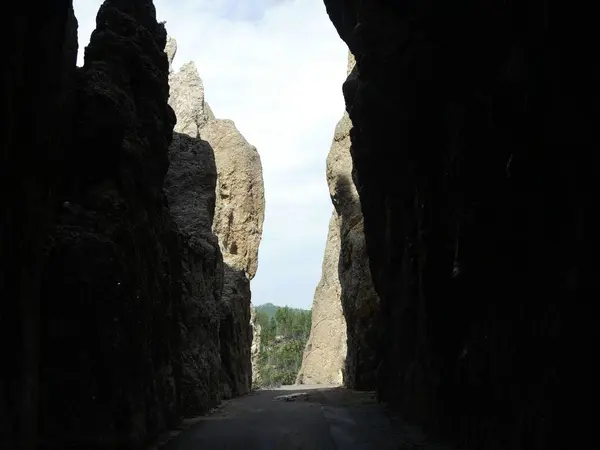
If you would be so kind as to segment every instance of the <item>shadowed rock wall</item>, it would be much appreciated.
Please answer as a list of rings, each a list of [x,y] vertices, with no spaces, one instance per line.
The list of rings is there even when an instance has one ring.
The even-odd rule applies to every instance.
[[[11,18],[3,29],[6,48],[0,70],[2,95],[1,108],[3,125],[0,135],[0,181],[2,188],[0,223],[0,339],[3,357],[3,370],[0,379],[0,445],[9,448],[33,448],[38,434],[40,342],[40,295],[42,272],[44,261],[43,246],[53,222],[54,206],[61,201],[56,191],[63,170],[62,161],[66,146],[70,144],[70,121],[74,94],[73,89],[77,50],[76,23],[70,1],[40,4],[39,8],[15,4]]]
[[[373,287],[366,252],[362,216],[358,194],[352,180],[352,162],[350,154],[350,131],[352,124],[346,112],[336,126],[333,140],[327,160],[327,179],[334,210],[329,226],[329,231],[323,263],[323,277],[316,290],[312,310],[312,329],[304,354],[302,366],[297,378],[297,383],[342,383],[347,387],[357,389],[369,389],[375,387],[376,351],[378,345],[379,301]],[[349,53],[347,71],[350,76],[355,64],[354,57]]]
[[[585,9],[556,7],[545,2],[526,1],[444,2],[419,1],[405,2],[324,0],[330,18],[356,58],[357,70],[342,86],[352,126],[353,180],[360,196],[371,275],[381,303],[383,332],[378,347],[378,389],[381,399],[399,407],[407,417],[449,435],[465,449],[531,449],[568,448],[585,440],[589,422],[584,406],[591,381],[591,330],[589,304],[582,296],[591,271],[590,221],[592,212],[591,181],[597,166],[593,152],[599,141],[592,128],[598,113],[589,99],[597,93],[598,57],[590,45],[593,26]],[[581,431],[576,437],[566,431],[570,426]]]
[[[179,237],[186,247],[182,256],[182,299],[183,307],[181,315],[182,353],[182,382],[181,399],[184,416],[192,416],[204,413],[219,403],[222,397],[219,381],[221,368],[220,341],[220,307],[223,289],[224,265],[217,238],[212,231],[215,208],[215,194],[217,171],[212,146],[199,137],[198,130],[204,119],[204,90],[193,63],[188,63],[177,72],[171,71],[169,75],[170,92],[169,101],[177,118],[173,140],[169,149],[170,166],[165,182],[165,190],[168,197],[170,210],[178,226]],[[173,62],[177,48],[176,40],[168,37],[166,51],[169,63]]]
[[[7,50],[2,68],[3,122],[0,163],[3,196],[1,220],[0,329],[4,363],[0,378],[0,447],[15,449],[140,449],[184,416],[205,412],[222,398],[222,348],[240,346],[233,358],[233,381],[250,379],[250,340],[222,334],[229,328],[222,300],[225,266],[213,226],[217,172],[212,147],[188,130],[195,122],[184,116],[174,137],[175,114],[169,105],[169,59],[164,52],[167,36],[150,0],[107,0],[101,5],[82,68],[76,68],[77,28],[71,1],[60,0],[17,6],[8,24]],[[249,314],[239,316],[249,335]],[[228,390],[234,394],[245,392],[236,386]],[[206,107],[206,120],[215,118]],[[254,275],[256,260],[247,269]]]
[[[171,94],[170,102],[179,120],[174,130],[182,133],[189,145],[201,145],[204,150],[202,157],[193,149],[183,150],[190,157],[205,160],[197,169],[210,185],[199,186],[192,193],[187,208],[196,207],[201,201],[204,216],[210,211],[210,217],[203,220],[201,229],[206,236],[204,243],[223,260],[223,272],[218,280],[210,280],[212,292],[217,285],[221,290],[219,295],[212,297],[220,326],[208,326],[207,333],[218,333],[218,339],[210,338],[207,342],[218,342],[219,376],[215,378],[211,369],[211,383],[218,382],[221,395],[226,398],[250,392],[252,378],[251,359],[252,333],[250,305],[251,301],[250,281],[254,276],[258,267],[258,253],[264,216],[264,191],[260,158],[256,148],[250,145],[239,132],[232,121],[216,119],[205,100],[203,84],[194,63],[186,63],[176,72],[170,74]],[[177,46],[176,41],[170,37],[167,48],[170,60],[174,58]],[[209,353],[216,353],[213,347]]]
[[[30,47],[29,59],[50,50],[56,65],[24,65],[38,82],[23,88],[24,96],[16,100],[24,110],[35,110],[43,103],[46,117],[32,124],[26,135],[37,135],[38,145],[28,146],[32,157],[48,155],[52,164],[41,163],[32,179],[24,181],[30,188],[40,185],[37,204],[23,197],[22,209],[32,208],[45,219],[41,222],[24,216],[23,230],[35,224],[37,231],[22,235],[14,229],[3,229],[3,239],[36,245],[35,259],[29,259],[29,273],[39,280],[38,288],[29,294],[3,297],[30,301],[29,307],[8,320],[25,318],[27,325],[23,330],[29,371],[22,389],[28,392],[29,414],[17,418],[22,430],[34,427],[36,415],[39,419],[37,434],[32,428],[23,434],[32,442],[18,441],[15,446],[33,447],[37,436],[40,448],[139,448],[149,438],[178,421],[180,408],[176,393],[179,378],[176,358],[181,346],[177,319],[180,306],[180,244],[161,188],[168,165],[167,152],[175,119],[168,105],[168,60],[163,52],[166,36],[164,27],[156,22],[152,1],[107,1],[99,8],[97,27],[86,50],[84,67],[75,69],[77,40],[70,2],[54,2],[47,13],[64,20],[35,25],[36,20],[24,12],[19,17],[29,23],[28,43],[40,32],[39,41]],[[49,131],[43,122],[48,119],[55,129]],[[19,70],[21,61],[13,61],[13,70]],[[53,81],[48,85],[40,82],[43,76]],[[23,49],[17,33],[15,47]],[[10,167],[16,176],[22,167]],[[10,206],[2,213],[11,216]],[[15,123],[25,118],[14,115]],[[14,252],[23,256],[22,248]]]

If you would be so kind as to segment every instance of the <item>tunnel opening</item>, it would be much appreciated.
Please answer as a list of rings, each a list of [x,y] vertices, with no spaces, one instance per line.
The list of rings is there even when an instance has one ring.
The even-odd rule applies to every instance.
[[[301,2],[266,0],[254,6],[223,2],[169,6],[165,0],[60,1],[20,10],[11,24],[2,84],[7,127],[2,131],[2,181],[7,200],[2,203],[0,270],[2,344],[8,365],[0,379],[0,447],[20,449],[143,449],[156,444],[174,449],[227,444],[247,448],[350,448],[360,442],[375,448],[549,449],[578,447],[588,439],[592,369],[591,302],[581,295],[591,275],[592,247],[590,231],[596,141],[594,95],[598,72],[586,11],[557,10],[530,2],[460,2],[452,7],[430,2],[391,3],[329,0],[302,7]],[[218,108],[237,120],[218,119],[206,100],[205,88]],[[256,302],[276,307],[272,317],[263,315]],[[346,110],[330,138],[342,99]],[[324,146],[331,145],[322,181]],[[180,46],[167,31],[182,33]],[[180,427],[181,438],[164,440]]]

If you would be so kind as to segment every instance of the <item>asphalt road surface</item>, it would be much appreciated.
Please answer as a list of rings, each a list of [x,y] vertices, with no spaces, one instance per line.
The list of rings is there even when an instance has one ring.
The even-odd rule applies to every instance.
[[[175,431],[157,447],[161,450],[367,450],[383,449],[406,450],[447,450],[447,448],[429,443],[420,431],[387,414],[381,405],[376,403],[374,393],[352,391],[337,387],[311,386],[287,386],[274,390],[263,390],[228,401],[209,415],[184,421],[184,431]]]

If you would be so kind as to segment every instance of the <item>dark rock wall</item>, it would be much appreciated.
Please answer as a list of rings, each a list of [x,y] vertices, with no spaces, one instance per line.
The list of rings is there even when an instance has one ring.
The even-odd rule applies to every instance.
[[[221,320],[219,332],[220,336],[221,363],[222,367],[220,378],[223,398],[229,398],[249,393],[252,386],[252,376],[251,353],[252,337],[250,304],[251,298],[250,279],[245,271],[231,266],[226,261],[225,266],[222,302],[220,306],[220,314]]]
[[[99,10],[96,29],[86,50],[84,66],[76,73],[72,139],[64,159],[63,186],[57,199],[55,225],[46,242],[41,294],[40,433],[43,445],[54,448],[84,445],[88,448],[139,448],[147,438],[176,423],[180,413],[176,391],[181,378],[177,358],[181,343],[179,324],[181,309],[181,248],[162,188],[168,165],[167,151],[175,118],[168,105],[168,62],[163,50],[166,39],[165,28],[157,23],[152,1],[108,1]]]
[[[58,184],[64,147],[68,144],[68,126],[72,93],[71,89],[77,51],[76,24],[69,0],[39,4],[37,10],[26,4],[13,5],[9,18],[3,28],[5,48],[1,70],[1,99],[2,123],[0,138],[0,180],[1,186],[0,245],[0,341],[3,357],[3,373],[0,379],[0,445],[7,448],[30,447],[35,443],[38,410],[39,322],[41,270],[43,255],[42,246],[52,219],[52,204],[57,200],[54,187]]]
[[[217,174],[213,150],[206,141],[176,132],[169,150],[170,164],[165,183],[165,189],[169,202],[169,208],[178,226],[178,235],[183,245],[182,264],[182,292],[181,329],[182,387],[180,394],[183,415],[187,417],[202,414],[218,404],[222,396],[219,381],[221,367],[219,330],[220,326],[219,309],[223,288],[224,265],[217,238],[211,231],[215,208],[215,190]]]
[[[379,348],[378,388],[381,399],[399,407],[407,417],[452,437],[466,449],[525,449],[570,448],[589,432],[586,408],[591,388],[591,305],[582,295],[591,274],[591,247],[592,181],[598,137],[593,128],[598,116],[595,101],[599,59],[591,44],[593,26],[585,9],[558,8],[545,2],[525,1],[446,2],[416,1],[402,2],[324,0],[329,16],[357,59],[356,79],[350,76],[343,89],[352,124],[353,176],[361,201],[369,262],[375,287],[380,299],[384,326]]]
[[[76,68],[77,26],[70,0],[19,5],[3,30],[8,32],[2,75],[2,132],[1,136],[2,212],[0,223],[0,327],[3,361],[0,377],[0,449],[138,449],[178,422],[182,416],[203,413],[220,401],[221,343],[219,339],[219,303],[223,288],[223,262],[216,238],[211,231],[215,205],[216,171],[212,149],[202,140],[176,145],[188,137],[172,136],[176,117],[167,103],[169,92],[165,26],[157,22],[152,0],[106,0],[101,7],[82,68]]]

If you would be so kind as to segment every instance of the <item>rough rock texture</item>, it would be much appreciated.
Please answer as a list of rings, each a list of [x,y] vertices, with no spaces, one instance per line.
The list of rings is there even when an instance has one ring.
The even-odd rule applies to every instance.
[[[167,55],[169,66],[169,72],[170,76],[173,72],[172,65],[177,52],[177,41],[173,38],[171,36],[167,36],[167,40],[164,51]],[[173,94],[170,92],[170,96]],[[171,81],[170,84],[171,86]]]
[[[177,116],[177,122],[174,131],[180,133],[193,137],[199,137],[199,129],[206,123],[206,119],[204,109],[204,88],[196,67],[193,62],[188,62],[182,66],[178,72],[171,74],[170,79],[170,104],[176,112]]]
[[[182,176],[186,183],[187,199],[180,199],[183,209],[181,216],[186,228],[201,235],[202,247],[198,252],[200,260],[209,254],[210,264],[197,266],[203,273],[192,277],[207,280],[209,293],[221,289],[220,293],[203,300],[209,304],[210,315],[216,314],[217,326],[207,321],[205,346],[217,342],[220,361],[218,378],[213,377],[215,365],[209,364],[211,389],[215,382],[221,386],[217,389],[224,398],[249,392],[252,378],[251,359],[252,332],[250,310],[250,280],[256,273],[264,212],[264,193],[260,158],[255,148],[248,143],[229,120],[217,120],[204,99],[203,85],[194,63],[186,63],[179,71],[170,73],[171,96],[169,101],[177,116],[176,132],[172,146],[172,162],[183,170]],[[215,266],[215,258],[221,258],[221,251],[224,262],[223,273],[211,280],[210,274]],[[169,57],[172,63],[178,45],[173,38],[168,38]],[[198,205],[202,207],[195,224],[189,215]],[[210,347],[208,354],[215,355],[215,347]],[[177,173],[180,169],[173,167],[172,172]],[[209,232],[212,224],[214,234]]]
[[[260,157],[255,147],[249,144],[236,128],[234,122],[230,120],[215,119],[209,121],[203,126],[201,134],[203,139],[210,143],[214,151],[218,173],[217,199],[214,225],[213,229],[218,236],[225,260],[232,268],[245,271],[251,280],[255,275],[258,265],[258,250],[261,238],[264,213],[264,190]]]
[[[1,162],[3,193],[9,197],[1,203],[0,331],[4,361],[11,369],[0,373],[0,447],[15,449],[139,449],[167,428],[175,426],[183,415],[204,412],[220,400],[222,312],[223,262],[216,236],[211,232],[217,174],[212,148],[198,137],[190,116],[181,124],[191,136],[172,132],[176,118],[167,101],[169,96],[168,73],[176,46],[170,42],[165,55],[166,31],[157,21],[151,0],[108,0],[101,6],[82,69],[76,68],[77,26],[70,1],[60,0],[21,8],[6,27],[11,33],[2,70],[3,119]],[[173,98],[187,105],[176,89]]]
[[[218,379],[221,367],[219,332],[220,323],[219,310],[223,286],[223,262],[216,236],[211,232],[212,213],[214,209],[214,187],[216,183],[216,173],[213,156],[210,148],[205,142],[175,133],[170,150],[171,164],[165,185],[171,211],[177,224],[182,245],[182,298],[181,327],[182,349],[182,387],[181,394],[182,414],[187,417],[203,414],[220,402],[221,396]]]
[[[260,158],[256,148],[250,145],[239,132],[232,121],[228,120],[213,119],[208,121],[201,130],[201,135],[212,147],[214,151],[218,174],[215,216],[213,231],[217,234],[225,265],[220,329],[222,369],[221,380],[224,396],[245,394],[251,390],[252,369],[250,351],[252,336],[250,312],[251,302],[250,281],[255,275],[258,265],[258,249],[260,242],[264,217],[264,190]]]
[[[597,112],[591,98],[597,95],[598,56],[591,43],[594,26],[588,8],[572,8],[531,1],[442,2],[325,1],[330,18],[356,58],[357,69],[343,87],[351,123],[353,177],[360,196],[369,261],[374,284],[381,302],[383,333],[379,347],[378,391],[381,399],[399,407],[407,417],[453,438],[464,450],[576,448],[585,442],[590,431],[588,410],[592,388],[590,303],[581,298],[591,275],[591,180],[596,161],[591,152],[598,147]]]
[[[152,436],[177,422],[180,412],[177,391],[181,380],[178,365],[180,339],[178,319],[181,305],[180,249],[175,226],[165,204],[163,180],[168,167],[167,149],[172,136],[174,116],[168,105],[168,62],[163,50],[166,38],[164,27],[157,23],[152,2],[107,0],[99,9],[96,28],[85,51],[84,66],[77,71],[72,137],[64,158],[63,186],[59,186],[55,225],[46,242],[41,292],[40,400],[40,432],[42,441],[52,448],[139,448]]]
[[[356,389],[371,389],[375,387],[376,354],[380,336],[380,309],[379,299],[374,289],[367,256],[363,226],[363,218],[358,193],[352,179],[352,161],[350,153],[350,131],[352,124],[347,112],[337,125],[331,149],[327,159],[327,176],[331,197],[340,220],[340,250],[338,271],[341,290],[341,301],[347,328],[348,349],[344,369],[344,386]],[[354,57],[349,53],[348,73],[354,68]]]
[[[303,364],[297,379],[298,383],[342,383],[347,387],[355,389],[370,389],[375,386],[376,350],[378,343],[379,301],[373,287],[366,251],[360,202],[352,177],[352,162],[350,154],[350,130],[352,126],[349,116],[346,112],[337,125],[327,161],[327,179],[332,200],[335,210],[330,221],[330,226],[323,264],[323,277],[316,291],[312,309],[313,325],[303,360]],[[349,52],[347,72],[351,73],[355,64],[353,55]]]
[[[182,400],[183,414],[189,417],[203,413],[216,406],[221,399],[219,380],[221,369],[221,347],[219,335],[221,299],[223,288],[223,259],[217,238],[212,231],[215,208],[215,192],[217,181],[217,170],[213,148],[199,137],[198,130],[204,122],[204,89],[193,62],[183,66],[179,72],[170,71],[169,78],[170,92],[169,103],[177,118],[173,140],[169,149],[170,166],[165,182],[165,187],[171,212],[179,228],[180,238],[186,250],[182,258],[183,269],[182,356]],[[177,43],[174,38],[168,37],[165,51],[171,65],[177,51]]]
[[[59,1],[17,14],[13,39],[7,46],[11,60],[2,84],[7,94],[10,121],[3,136],[3,153],[15,196],[15,203],[2,203],[2,254],[15,258],[9,265],[2,264],[3,342],[15,342],[17,347],[4,352],[9,364],[19,369],[14,378],[2,372],[2,415],[9,411],[0,446],[7,448],[33,448],[37,438],[41,448],[140,448],[146,440],[179,420],[178,387],[181,381],[179,376],[180,248],[174,224],[165,206],[162,184],[168,166],[167,151],[175,119],[168,105],[168,62],[163,50],[166,38],[165,28],[157,23],[151,0],[107,1],[101,6],[82,69],[76,69],[76,26],[70,1]],[[31,441],[9,442],[16,437]]]
[[[316,289],[312,306],[312,322],[310,334],[304,351],[302,364],[296,379],[296,384],[342,384],[344,380],[343,372],[347,352],[346,333],[346,326],[341,301],[341,288],[339,280],[338,270],[340,255],[340,218],[335,210],[329,222],[329,228],[322,266],[322,277]]]
[[[227,265],[228,283],[224,286],[224,264],[218,240],[212,231],[217,171],[211,145],[198,138],[198,127],[215,117],[204,102],[201,82],[191,85],[193,96],[173,89],[172,105],[200,115],[183,115],[178,129],[189,134],[173,133],[176,118],[169,104],[169,65],[176,51],[176,42],[168,42],[164,25],[157,23],[152,0],[106,0],[100,8],[82,68],[76,68],[77,26],[70,0],[59,0],[38,5],[17,5],[16,13],[5,29],[10,33],[2,67],[3,119],[1,161],[3,202],[0,223],[1,293],[0,330],[4,362],[11,368],[0,373],[0,447],[14,449],[139,449],[185,415],[204,412],[221,399],[223,371],[228,374],[231,393],[241,393],[250,383],[250,322],[248,281],[242,270],[254,275],[264,205],[258,205],[246,258],[234,269]],[[241,244],[245,228],[234,221],[232,235]],[[232,305],[233,289],[243,293],[243,303]],[[187,82],[190,69],[186,68],[177,75]]]
[[[261,380],[260,373],[258,369],[259,362],[260,348],[261,341],[260,338],[262,328],[260,324],[256,321],[256,312],[254,308],[255,307],[251,307],[251,323],[252,333],[251,356],[252,376],[251,378],[252,386],[258,386]]]
[[[173,140],[169,149],[170,166],[165,182],[165,187],[171,212],[178,226],[180,237],[185,249],[182,259],[183,275],[182,304],[182,378],[183,388],[181,394],[183,414],[189,417],[203,413],[217,405],[221,398],[219,382],[221,366],[219,327],[224,267],[217,237],[212,231],[215,207],[215,195],[217,172],[213,150],[207,142],[199,138],[198,131],[203,122],[204,108],[204,95],[202,85],[194,66],[191,62],[183,66],[179,72],[170,71],[169,79],[170,89],[169,103],[177,118]],[[177,46],[176,40],[168,36],[166,50],[171,65],[176,54]]]

